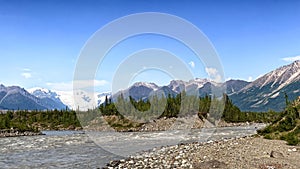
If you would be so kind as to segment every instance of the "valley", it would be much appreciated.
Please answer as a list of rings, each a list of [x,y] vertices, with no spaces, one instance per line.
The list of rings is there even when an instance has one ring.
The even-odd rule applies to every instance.
[[[96,169],[213,169],[299,169],[300,163],[300,13],[300,1],[259,0],[231,1],[207,1],[191,0],[185,1],[159,0],[91,0],[87,1],[55,0],[38,1],[34,0],[0,0],[0,56],[1,60],[0,77],[0,169],[17,169],[38,168],[53,169]]]

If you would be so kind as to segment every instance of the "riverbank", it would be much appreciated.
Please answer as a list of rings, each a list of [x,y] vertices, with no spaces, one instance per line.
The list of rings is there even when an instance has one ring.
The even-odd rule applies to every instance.
[[[229,123],[222,119],[215,125],[211,124],[208,120],[205,119],[201,120],[197,115],[184,117],[177,117],[167,118],[165,117],[157,119],[153,119],[145,123],[132,121],[132,120],[121,118],[117,116],[111,115],[113,116],[103,116],[98,119],[94,119],[85,125],[83,125],[83,130],[90,131],[107,131],[130,132],[149,132],[158,131],[177,130],[198,129],[210,127],[223,127],[244,126],[248,126],[254,124],[260,124],[253,122]]]
[[[22,131],[15,129],[1,129],[0,132],[0,138],[7,137],[13,137],[26,136],[30,136],[45,135],[44,133],[56,131],[71,131],[78,132],[82,134],[85,132],[81,130],[83,129],[81,128],[76,128],[70,127],[68,128],[61,128],[58,130],[52,130],[46,129],[48,130],[29,131]],[[80,131],[82,132],[79,132]]]
[[[141,125],[131,125],[130,127],[124,126],[126,127],[114,128],[115,124],[129,125],[120,120],[115,116],[104,116],[106,117],[101,117],[103,122],[99,124],[99,123],[92,125],[93,126],[80,127],[72,125],[66,127],[62,125],[58,125],[54,127],[49,126],[43,126],[39,125],[35,126],[37,129],[37,131],[27,131],[23,132],[16,129],[4,129],[0,130],[0,137],[7,137],[26,136],[30,136],[41,135],[41,131],[51,130],[56,131],[63,131],[67,130],[80,131],[106,131],[129,132],[151,132],[160,131],[175,130],[198,129],[210,127],[214,126],[206,120],[202,120],[196,116],[185,117],[171,118],[162,118],[150,121]],[[255,124],[261,124],[259,123],[247,123],[249,122],[243,123],[228,123],[222,120],[214,127],[227,127],[242,126],[247,126]],[[111,124],[103,124],[104,121],[108,122],[113,121],[115,122]]]
[[[201,120],[197,115],[188,117],[168,118],[163,118],[155,120],[153,120],[150,122],[144,124],[136,131],[157,131],[176,130],[194,129],[198,129],[210,127],[225,127],[244,126],[248,126],[254,124],[261,124],[259,123],[250,122],[234,123],[229,123],[223,120],[220,120],[215,126],[205,119]]]
[[[3,129],[1,130],[0,131],[0,138],[3,137],[11,137],[26,136],[31,136],[42,135],[42,133],[41,132],[25,131],[20,131],[13,129]]]
[[[277,140],[268,140],[261,137],[244,137],[240,138],[218,141],[210,141],[207,143],[191,143],[165,147],[155,148],[149,151],[142,152],[126,159],[115,161],[111,161],[105,168],[199,168],[203,169],[216,168],[244,168],[273,169],[282,168],[297,169],[300,165],[300,146],[288,146],[285,141]]]

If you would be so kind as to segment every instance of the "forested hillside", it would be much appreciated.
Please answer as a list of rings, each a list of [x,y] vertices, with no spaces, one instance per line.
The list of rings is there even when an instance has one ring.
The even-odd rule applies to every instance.
[[[23,131],[29,131],[50,130],[54,130],[71,129],[80,128],[80,123],[78,119],[77,118],[76,113],[75,111],[65,110],[51,110],[47,111],[8,111],[5,113],[0,114],[0,129],[10,129],[12,128],[22,132]]]
[[[264,129],[259,131],[259,133],[268,139],[277,139],[286,140],[288,144],[292,145],[296,145],[300,143],[300,98],[297,98],[299,99],[292,102],[288,102],[287,100],[287,106],[286,110],[281,113],[280,113],[279,117],[268,126]]]

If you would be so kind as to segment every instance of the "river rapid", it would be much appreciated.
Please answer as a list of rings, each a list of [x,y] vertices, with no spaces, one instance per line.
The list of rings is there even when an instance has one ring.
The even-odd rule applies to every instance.
[[[203,129],[198,129],[186,131],[170,131],[148,132],[126,132],[122,133],[116,132],[110,132],[54,131],[42,131],[46,135],[32,136],[14,137],[0,138],[0,168],[96,168],[100,168],[110,161],[123,158],[137,152],[144,151],[157,147],[182,143],[187,142],[205,142],[211,140],[217,140],[226,139],[251,135],[256,133],[256,130],[265,126],[264,124],[253,124],[248,126],[242,126],[215,128]]]

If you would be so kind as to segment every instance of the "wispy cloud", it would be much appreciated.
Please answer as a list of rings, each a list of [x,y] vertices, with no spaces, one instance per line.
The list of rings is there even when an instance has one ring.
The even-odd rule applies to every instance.
[[[27,79],[31,78],[32,77],[31,73],[27,72],[23,72],[22,74],[21,72],[21,76],[22,76]]]
[[[296,56],[290,57],[288,57],[283,58],[281,59],[287,62],[292,62],[298,60],[300,60],[300,55]]]
[[[206,73],[207,72],[211,79],[212,80],[216,82],[222,82],[222,78],[217,69],[210,67],[211,68],[207,67],[205,69]]]
[[[71,91],[73,88],[72,82],[63,82],[53,83],[49,82],[45,84],[47,85],[47,87],[48,85],[51,90],[64,91]]]
[[[195,67],[195,63],[192,61],[190,61],[189,64],[193,69]]]
[[[108,84],[109,83],[105,80],[78,80],[76,81],[63,82],[55,83],[46,83],[47,87],[48,85],[50,89],[51,87],[51,90],[66,91],[70,91],[74,89],[74,90],[86,88],[98,87],[103,86]],[[75,87],[77,88],[74,88]]]
[[[28,68],[24,68],[23,71],[28,72],[30,72],[32,70]]]
[[[249,76],[247,81],[250,82],[254,81],[253,80],[253,77],[251,76]]]
[[[31,69],[26,68],[22,69],[22,71],[21,76],[25,78],[26,79],[28,79],[32,77]]]
[[[105,80],[76,80],[78,81],[73,81],[74,86],[79,87],[77,88],[81,88],[96,87],[103,86],[109,83]]]

